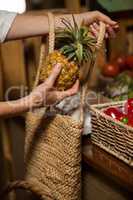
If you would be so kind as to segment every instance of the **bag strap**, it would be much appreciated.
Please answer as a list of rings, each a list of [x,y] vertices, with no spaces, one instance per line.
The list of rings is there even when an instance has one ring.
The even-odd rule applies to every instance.
[[[98,51],[100,49],[103,43],[104,38],[105,34],[106,28],[105,24],[102,22],[100,22],[100,27],[99,34],[97,39],[96,48]]]
[[[88,76],[86,83],[84,83],[81,89],[81,97],[80,112],[80,120],[82,124],[84,121],[84,111],[85,99],[88,88],[88,81],[90,78],[91,73],[95,65],[95,61],[97,60],[92,60],[90,64],[90,66]],[[95,49],[94,53],[96,57],[99,50],[102,46],[105,34],[106,28],[105,24],[102,22],[100,22],[100,27],[99,34],[97,40],[96,47],[95,45]]]
[[[48,53],[52,53],[54,51],[55,43],[55,26],[54,17],[53,13],[49,12],[48,13],[49,27],[49,44],[48,45],[49,49]]]
[[[54,51],[55,41],[55,32],[54,28],[55,30],[54,19],[54,15],[50,12],[47,13],[48,17],[49,29],[48,44],[48,53],[52,53]],[[33,87],[33,89],[38,85],[39,81],[40,72],[42,67],[43,62],[45,53],[46,53],[46,43],[45,45],[42,38],[42,42],[40,50],[39,64],[38,68],[37,73]]]
[[[38,196],[39,197],[41,197],[41,199],[53,199],[51,194],[51,192],[48,187],[44,186],[43,184],[43,187],[45,187],[45,194],[42,193],[42,191],[41,187],[42,187],[39,182],[36,182],[31,180],[30,183],[24,180],[16,180],[18,181],[9,182],[6,186],[0,193],[0,199],[2,199],[11,192],[17,190],[24,190],[29,191],[34,194]]]

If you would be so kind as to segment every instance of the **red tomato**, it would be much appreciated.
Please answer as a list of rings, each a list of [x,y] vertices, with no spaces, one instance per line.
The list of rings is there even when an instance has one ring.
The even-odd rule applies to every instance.
[[[125,69],[126,69],[126,57],[123,55],[118,57],[117,56],[116,61],[117,65],[119,66],[121,71]]]
[[[130,55],[126,57],[126,65],[131,69],[133,69],[133,55]]]
[[[119,66],[117,64],[113,64],[109,63],[110,64],[106,64],[103,68],[102,74],[105,76],[112,77],[114,77],[119,74],[120,70]]]
[[[128,115],[129,117],[133,117],[133,98],[129,98],[131,99],[128,99],[124,106],[124,113]]]
[[[125,115],[121,112],[120,112],[118,108],[114,107],[112,107],[107,109],[103,112],[106,114],[110,116],[114,119],[116,119],[120,121],[124,118]]]

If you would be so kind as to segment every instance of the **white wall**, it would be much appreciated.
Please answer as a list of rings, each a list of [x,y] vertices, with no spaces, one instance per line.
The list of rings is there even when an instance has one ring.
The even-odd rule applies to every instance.
[[[21,13],[25,11],[26,7],[25,0],[0,0],[0,10],[4,10],[16,12]]]

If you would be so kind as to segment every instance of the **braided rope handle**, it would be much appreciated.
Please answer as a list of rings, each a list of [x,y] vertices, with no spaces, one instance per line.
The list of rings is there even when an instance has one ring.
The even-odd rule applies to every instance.
[[[100,27],[99,34],[97,39],[96,48],[98,51],[100,49],[103,43],[104,38],[105,34],[106,28],[105,24],[102,22],[100,22]]]
[[[54,51],[55,41],[55,26],[54,17],[53,13],[49,12],[48,12],[49,26],[49,53],[52,53]]]
[[[44,195],[42,195],[42,191],[41,187],[38,186],[38,183],[35,183],[33,180],[33,182],[31,181],[30,183],[26,181],[22,180],[19,180],[11,182],[0,192],[0,199],[4,199],[2,198],[5,196],[14,190],[21,190],[19,189],[26,190],[32,192],[32,193],[37,195],[37,196],[42,198],[43,199],[51,199],[50,190],[49,192],[48,188],[45,188],[45,193],[45,197],[43,197]]]
[[[102,22],[100,22],[100,27],[99,34],[97,40],[97,42],[95,48],[95,53],[97,57],[98,50],[102,47],[102,45],[104,39],[106,28],[105,24]],[[88,88],[87,81],[83,86],[81,90],[81,96],[80,111],[80,120],[83,124],[84,118],[84,109],[85,101],[86,93]],[[93,62],[91,62],[90,67],[88,79],[90,78],[91,71],[95,65],[95,61]]]
[[[54,22],[54,15],[50,12],[48,12],[48,18],[49,26],[49,30],[48,45],[48,53],[52,53],[54,51],[55,39],[55,30],[53,29],[55,29],[54,25],[55,27]],[[41,45],[40,52],[39,64],[36,77],[35,80],[33,88],[34,88],[38,85],[39,81],[40,72],[42,67],[42,65],[44,58],[46,46],[43,42]]]
[[[45,44],[43,44],[45,43],[41,44],[40,53],[39,61],[39,65],[37,70],[37,74],[34,82],[33,89],[38,85],[39,81],[40,72],[42,67],[42,62],[44,57],[45,51]]]

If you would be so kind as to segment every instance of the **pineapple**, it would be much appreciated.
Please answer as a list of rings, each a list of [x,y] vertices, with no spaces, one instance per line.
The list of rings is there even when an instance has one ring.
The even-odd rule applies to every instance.
[[[43,82],[50,74],[55,64],[60,63],[62,68],[61,67],[61,72],[55,83],[55,86],[58,90],[63,91],[71,87],[79,77],[80,73],[80,69],[86,61],[94,59],[93,58],[94,48],[96,43],[95,39],[90,32],[88,27],[83,26],[79,27],[78,26],[73,16],[73,25],[74,23],[73,27],[70,22],[65,19],[62,19],[62,23],[64,24],[65,28],[63,29],[59,29],[56,31],[55,44],[55,51],[51,53],[47,56],[46,60],[41,70],[40,77],[40,82]]]

